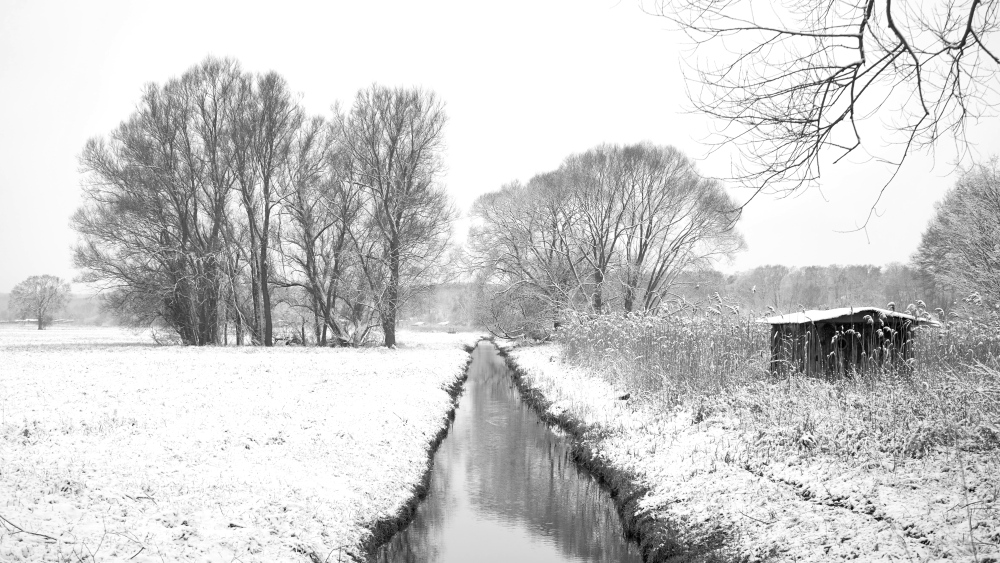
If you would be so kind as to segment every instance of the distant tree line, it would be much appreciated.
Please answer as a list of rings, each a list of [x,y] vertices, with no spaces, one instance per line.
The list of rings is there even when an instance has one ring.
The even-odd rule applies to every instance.
[[[235,60],[209,58],[177,79],[146,86],[134,113],[109,135],[88,141],[79,160],[85,175],[84,203],[71,220],[82,239],[73,252],[76,266],[84,271],[82,280],[102,288],[104,306],[135,325],[160,322],[174,329],[186,345],[218,344],[228,339],[230,326],[238,344],[272,345],[275,337],[273,313],[279,300],[309,312],[316,343],[356,344],[380,333],[386,346],[394,345],[397,313],[406,300],[443,277],[454,210],[439,182],[445,115],[442,101],[431,92],[374,85],[359,91],[349,112],[334,108],[332,117],[308,116],[281,75],[245,73]]]
[[[969,294],[940,281],[914,263],[906,264],[896,262],[885,265],[864,264],[792,267],[783,265],[765,265],[738,272],[725,273],[712,268],[687,269],[675,276],[670,287],[663,292],[664,299],[656,313],[671,313],[686,309],[704,310],[709,307],[720,309],[719,297],[725,305],[736,308],[741,315],[763,315],[813,309],[854,306],[892,306],[901,311],[920,303],[928,313],[940,308],[950,313],[962,308]],[[438,287],[408,302],[406,313],[411,320],[432,324],[447,320],[451,324],[472,325],[490,320],[491,308],[500,307],[494,302],[500,286],[485,287],[481,281],[453,283]],[[606,307],[604,312],[624,312],[623,306]],[[579,311],[593,312],[581,299]],[[540,326],[538,334],[553,328]],[[525,311],[525,319],[532,317],[531,311]],[[618,296],[614,295],[612,303],[617,303]],[[637,307],[633,313],[645,312]]]
[[[924,232],[919,247],[908,264],[892,263],[884,266],[864,265],[840,265],[793,268],[777,265],[769,265],[727,276],[714,272],[689,272],[687,290],[693,299],[718,292],[753,310],[770,308],[783,312],[806,308],[866,305],[886,306],[891,303],[901,311],[917,304],[929,312],[956,312],[969,306],[982,306],[994,311],[1000,304],[1000,161],[994,157],[964,170],[956,183],[936,205],[935,213]]]
[[[713,270],[689,271],[680,276],[673,292],[682,298],[677,306],[710,304],[717,293],[729,305],[738,307],[745,313],[767,314],[771,311],[785,313],[808,309],[856,306],[872,306],[885,307],[891,304],[902,312],[911,304],[922,302],[928,311],[938,308],[950,310],[961,296],[951,287],[942,284],[914,265],[892,263],[885,265],[840,265],[793,267],[781,265],[767,265],[729,274]]]
[[[585,311],[597,314],[613,311],[656,313],[671,298],[673,285],[685,271],[706,266],[712,258],[731,255],[744,244],[734,225],[736,205],[718,182],[701,177],[689,159],[672,147],[638,144],[625,146],[604,145],[567,158],[557,170],[535,176],[525,184],[515,181],[481,197],[473,204],[469,251],[482,288],[481,318],[492,332],[512,336],[550,331],[568,310]]]

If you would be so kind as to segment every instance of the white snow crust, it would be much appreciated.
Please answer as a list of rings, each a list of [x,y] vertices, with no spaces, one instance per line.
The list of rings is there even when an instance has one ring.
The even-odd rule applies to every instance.
[[[115,329],[64,328],[45,331],[0,329],[0,518],[0,561],[200,561],[349,561],[366,535],[366,524],[395,513],[411,495],[427,466],[429,441],[445,424],[451,401],[446,389],[460,377],[469,355],[461,348],[478,340],[476,334],[400,333],[398,349],[348,349],[155,346],[147,335]]]

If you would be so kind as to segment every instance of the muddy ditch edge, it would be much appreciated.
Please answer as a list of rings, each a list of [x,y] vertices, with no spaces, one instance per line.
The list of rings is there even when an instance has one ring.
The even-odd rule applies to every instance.
[[[468,357],[459,375],[446,389],[451,399],[444,424],[427,444],[427,457],[425,463],[425,469],[419,481],[413,490],[413,495],[392,515],[378,520],[366,526],[370,533],[360,546],[362,556],[349,554],[355,561],[374,562],[380,547],[391,540],[394,535],[407,527],[415,516],[417,507],[426,497],[429,491],[434,455],[448,433],[455,416],[456,409],[468,377],[468,370],[473,358],[472,354],[478,344],[488,338],[483,337],[472,345],[464,347]]]
[[[506,349],[496,346],[511,372],[513,380],[523,399],[545,423],[559,428],[571,437],[571,453],[573,461],[594,476],[600,485],[607,488],[619,514],[626,537],[638,542],[644,563],[677,562],[742,562],[746,559],[734,555],[729,543],[731,531],[682,520],[669,520],[639,509],[639,502],[651,491],[636,475],[614,466],[594,451],[592,445],[602,439],[602,429],[585,423],[567,411],[554,414],[548,409],[552,403],[539,389],[532,386],[526,378],[531,377],[510,354],[520,346]]]

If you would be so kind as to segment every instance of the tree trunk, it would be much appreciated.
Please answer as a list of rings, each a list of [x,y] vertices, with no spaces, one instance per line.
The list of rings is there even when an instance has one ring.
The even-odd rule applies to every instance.
[[[261,300],[259,284],[259,269],[257,260],[256,243],[252,243],[252,256],[250,261],[251,267],[251,289],[253,312],[252,322],[248,326],[252,344],[261,344]]]
[[[399,281],[399,269],[400,265],[399,252],[400,243],[397,235],[394,235],[390,242],[389,255],[389,281],[386,294],[387,301],[385,307],[385,313],[382,317],[382,325],[385,338],[384,346],[388,347],[395,347],[396,342],[395,337],[395,328],[397,312]]]
[[[243,346],[243,333],[242,316],[237,305],[236,305],[235,310],[234,320],[235,324],[236,342],[237,346]],[[234,304],[236,299],[234,295]]]
[[[261,287],[262,307],[262,311],[264,323],[263,330],[263,346],[268,347],[273,346],[273,330],[271,308],[271,300],[267,281],[268,277],[268,266],[266,260],[266,249],[262,244],[261,259],[261,265],[260,269],[261,275],[260,283]]]
[[[263,329],[263,343],[265,347],[269,347],[273,345],[273,333],[271,300],[269,284],[268,243],[270,211],[267,207],[267,199],[265,199],[265,206],[264,215],[261,227],[260,254],[260,265],[259,269],[260,277],[259,281],[262,299]],[[264,194],[270,193],[266,177],[265,182]]]
[[[603,270],[601,268],[597,268],[594,273],[594,279],[595,285],[593,297],[593,305],[595,312],[599,314],[602,313],[603,304],[602,291],[604,276]]]
[[[391,319],[385,316],[382,320],[382,325],[384,336],[384,345],[388,348],[394,348],[396,343],[395,332],[395,321],[394,317]]]
[[[314,297],[313,302],[313,329],[316,345],[321,346],[325,344],[322,332],[323,323],[321,323],[321,318],[319,314],[319,307]]]

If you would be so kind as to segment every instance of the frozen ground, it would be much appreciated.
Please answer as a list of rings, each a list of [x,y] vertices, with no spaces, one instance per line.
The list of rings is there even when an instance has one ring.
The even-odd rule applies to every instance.
[[[0,331],[0,518],[0,561],[339,561],[348,561],[366,533],[365,524],[394,513],[409,496],[426,468],[428,443],[444,424],[451,400],[445,389],[460,376],[469,356],[462,348],[479,338],[475,334],[401,333],[399,349],[203,348],[152,345],[148,336],[115,329],[56,328],[44,331],[5,328]]]
[[[737,421],[711,417],[698,421],[691,411],[668,412],[619,398],[629,390],[614,388],[600,376],[563,363],[557,344],[513,349],[510,356],[526,374],[527,382],[552,402],[548,409],[554,414],[567,413],[591,426],[585,437],[605,462],[635,477],[651,490],[640,503],[641,509],[657,519],[665,539],[702,551],[703,559],[719,556],[726,560],[761,561],[821,561],[851,559],[863,561],[997,561],[1000,526],[996,508],[998,488],[998,463],[993,454],[938,452],[920,460],[874,459],[852,465],[804,452],[768,448]]]

